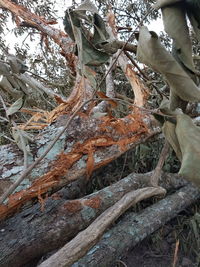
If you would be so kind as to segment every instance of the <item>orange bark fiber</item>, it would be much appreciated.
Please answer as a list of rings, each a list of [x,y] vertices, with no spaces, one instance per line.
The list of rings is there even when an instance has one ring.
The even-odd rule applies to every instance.
[[[70,183],[72,181],[65,181],[65,177],[68,171],[73,165],[77,161],[82,158],[83,155],[88,155],[86,167],[86,173],[88,178],[92,173],[92,171],[112,161],[112,157],[108,160],[102,160],[101,162],[95,163],[94,158],[94,153],[100,148],[106,147],[114,145],[118,145],[119,150],[124,151],[128,149],[128,145],[137,141],[142,137],[140,136],[148,132],[148,129],[143,121],[143,115],[138,113],[134,114],[136,115],[131,114],[126,117],[122,119],[105,117],[103,118],[99,128],[102,132],[102,135],[91,138],[82,143],[78,142],[75,144],[71,152],[67,153],[61,153],[57,158],[51,165],[51,170],[47,173],[40,177],[34,181],[31,187],[25,190],[15,193],[9,197],[9,202],[5,205],[0,205],[0,219],[4,218],[15,211],[28,201],[34,198],[39,198],[41,202],[41,196],[50,191],[54,188]]]

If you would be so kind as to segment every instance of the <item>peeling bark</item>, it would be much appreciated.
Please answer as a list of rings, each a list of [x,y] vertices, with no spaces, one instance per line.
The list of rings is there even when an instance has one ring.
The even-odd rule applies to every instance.
[[[145,86],[140,80],[137,76],[132,65],[130,64],[128,64],[128,59],[123,52],[119,57],[118,62],[119,60],[119,64],[127,78],[130,83],[135,96],[134,100],[134,104],[140,107],[144,107],[146,103],[149,94],[149,90]]]
[[[27,189],[21,195],[17,197],[19,204],[15,209],[33,198],[38,197],[39,191],[42,195],[52,189],[55,191],[87,174],[88,168],[87,162],[91,148],[93,152],[93,170],[105,165],[118,157],[129,149],[146,140],[151,136],[156,134],[156,132],[147,132],[147,127],[145,130],[145,124],[141,121],[137,122],[134,118],[129,117],[122,119],[113,120],[107,124],[104,121],[80,116],[77,115],[70,125],[67,131],[62,135],[53,148],[31,173],[16,190]],[[1,158],[1,170],[3,180],[12,184],[18,177],[23,168],[22,156],[18,157],[20,155],[18,151],[14,151],[8,156]],[[67,117],[63,117],[58,122],[46,128],[37,138],[34,150],[36,154],[29,157],[29,164],[33,161],[34,157],[37,158],[41,155],[48,145],[59,133],[65,124]],[[8,205],[9,212],[13,212],[13,207]],[[0,180],[1,190],[5,188]],[[127,127],[121,130],[116,127]],[[32,181],[34,181],[33,185],[28,189]],[[6,148],[3,145],[0,149],[4,150]],[[7,211],[0,215],[4,217]],[[5,146],[10,149],[13,146]],[[20,158],[16,161],[16,157]]]

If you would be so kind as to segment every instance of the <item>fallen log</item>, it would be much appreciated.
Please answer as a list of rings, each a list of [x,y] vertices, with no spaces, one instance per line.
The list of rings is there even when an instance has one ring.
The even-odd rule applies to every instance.
[[[79,232],[84,229],[98,216],[105,210],[118,201],[123,195],[132,190],[137,189],[145,185],[148,186],[152,173],[142,174],[138,174],[132,173],[125,178],[114,184],[79,200],[69,201],[65,198],[71,196],[71,191],[66,190],[62,190],[46,200],[45,204],[44,211],[41,211],[41,207],[39,203],[23,210],[11,218],[0,223],[0,263],[1,267],[5,266],[15,267],[24,265],[35,259],[38,260],[45,254],[62,246]],[[175,188],[179,188],[185,184],[184,180],[180,179],[177,179],[177,175],[163,174],[160,185],[166,189]],[[79,192],[79,188],[75,186],[76,190],[72,193],[75,195]]]
[[[83,231],[81,232],[71,241],[45,261],[40,264],[39,267],[47,267],[52,266],[57,267],[62,266],[69,267],[80,258],[85,255],[88,250],[97,243],[97,242],[101,237],[106,229],[121,215],[129,208],[133,205],[144,199],[157,195],[162,195],[166,193],[164,189],[160,187],[146,187],[138,190],[134,190],[124,195],[116,204],[112,206],[104,212],[92,223]]]
[[[161,200],[155,204],[147,208],[143,211],[138,214],[133,212],[131,212],[121,219],[117,225],[104,234],[103,238],[80,260],[72,265],[74,267],[89,267],[102,266],[107,267],[116,266],[116,260],[120,259],[126,252],[132,248],[146,237],[158,229],[164,224],[176,216],[181,211],[196,201],[200,198],[200,191],[195,187],[191,185],[187,185],[179,190],[175,193]]]
[[[68,128],[59,139],[54,147],[50,150],[46,156],[36,167],[32,172],[26,176],[21,185],[17,187],[17,191],[22,191],[16,195],[12,195],[15,201],[9,202],[5,205],[0,205],[0,219],[4,218],[8,215],[13,213],[23,205],[32,199],[38,197],[38,191],[41,195],[51,191],[57,191],[64,186],[78,179],[83,175],[90,176],[92,171],[112,161],[129,149],[134,147],[140,143],[144,142],[159,132],[152,132],[148,130],[146,125],[140,117],[138,121],[131,115],[121,119],[112,119],[105,117],[105,120],[89,118],[88,116],[82,117],[77,115],[71,123]],[[68,119],[68,116],[63,116],[61,120],[49,127],[37,137],[35,152],[37,156],[36,162],[40,156],[48,147],[49,143],[56,138]],[[0,169],[4,181],[13,185],[13,181],[18,181],[19,176],[24,164],[16,165],[15,158],[18,154],[13,150],[10,156],[4,157],[13,159],[6,163],[4,159],[1,159],[2,165]],[[122,126],[126,129],[121,133]],[[33,181],[29,188],[26,187]],[[3,184],[4,191],[6,186]],[[1,188],[1,180],[0,182],[0,190]]]

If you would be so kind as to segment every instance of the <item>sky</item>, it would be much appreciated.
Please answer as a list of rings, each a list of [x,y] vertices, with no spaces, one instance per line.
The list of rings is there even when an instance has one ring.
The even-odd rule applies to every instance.
[[[20,37],[16,37],[14,34],[14,30],[16,26],[17,25],[13,24],[11,18],[10,19],[9,26],[9,30],[6,34],[5,37],[7,45],[9,45],[10,51],[8,52],[13,53],[15,53],[14,44],[17,42],[10,42],[10,40],[15,40],[19,43],[19,47],[23,45],[23,43],[26,38],[32,50],[33,48],[37,50],[37,46],[33,46],[31,42],[29,41],[29,37],[27,38],[27,34],[24,34],[26,35]],[[58,24],[54,25],[54,27],[64,31],[63,22],[62,23],[63,19],[65,10],[68,6],[72,5],[72,0],[64,0],[60,1],[57,1],[55,9],[56,8],[58,11]],[[160,31],[163,31],[163,26],[162,19],[158,19],[155,21],[151,22],[151,24],[149,25],[147,25],[149,29],[150,30],[155,31],[158,35]],[[35,36],[34,38],[38,38],[38,42],[40,37]],[[63,10],[63,6],[65,7]],[[42,0],[40,1],[43,2]]]

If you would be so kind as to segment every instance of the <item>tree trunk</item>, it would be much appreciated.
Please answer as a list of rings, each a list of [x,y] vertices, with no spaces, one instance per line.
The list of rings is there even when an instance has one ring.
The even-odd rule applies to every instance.
[[[156,134],[156,132],[150,132],[145,124],[142,120],[137,121],[133,116],[129,116],[122,119],[112,119],[106,118],[106,121],[89,118],[88,117],[76,116],[69,126],[67,131],[62,135],[44,159],[38,164],[17,189],[22,191],[12,196],[15,198],[6,205],[0,205],[0,218],[4,218],[8,215],[14,212],[25,203],[50,191],[55,191],[85,175],[91,175],[92,171],[110,162],[118,157],[127,150],[146,140],[150,137]],[[17,150],[16,146],[9,145],[0,147],[3,156],[1,158],[1,167],[0,171],[3,179],[0,182],[1,191],[5,191],[6,186],[13,183],[18,177],[23,168],[22,153]],[[44,130],[37,138],[35,142],[34,155],[29,156],[29,163],[40,156],[63,128],[68,118],[63,116],[58,121]],[[123,130],[119,129],[124,126]],[[27,190],[27,185],[30,186]],[[31,186],[29,185],[34,181]]]

